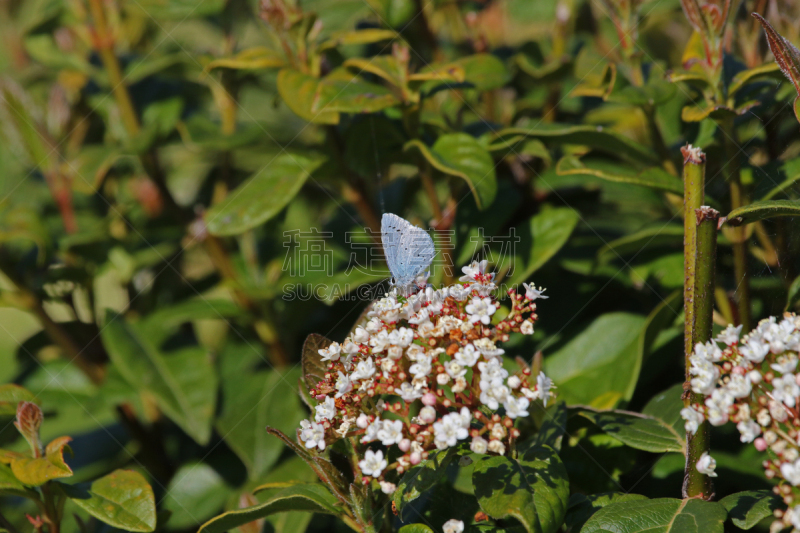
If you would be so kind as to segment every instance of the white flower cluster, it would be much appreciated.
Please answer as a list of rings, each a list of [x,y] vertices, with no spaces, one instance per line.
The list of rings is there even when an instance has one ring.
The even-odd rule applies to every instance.
[[[498,319],[499,303],[493,295],[496,287],[484,261],[464,267],[460,283],[437,290],[429,286],[405,297],[393,290],[371,305],[365,319],[341,344],[334,342],[319,351],[320,360],[328,366],[325,376],[310,393],[316,401],[313,421],[303,421],[297,435],[307,448],[323,450],[335,440],[346,438],[364,451],[358,464],[363,482],[376,478],[384,492],[391,493],[396,486],[382,478],[387,471],[395,470],[399,473],[427,458],[430,451],[454,446],[469,438],[472,452],[503,454],[519,433],[514,427],[514,419],[528,416],[531,402],[539,400],[546,406],[552,394],[553,382],[542,373],[535,377],[526,366],[512,373],[504,367],[503,350],[497,344],[507,341],[510,333],[532,334],[537,317],[535,300],[544,298],[543,289],[525,285],[525,295],[509,290],[510,310]],[[365,447],[378,442],[388,449],[375,451]],[[481,407],[498,412],[487,416]]]
[[[794,533],[800,533],[800,505],[794,505],[800,496],[800,414],[798,411],[800,392],[800,374],[796,374],[800,349],[800,317],[787,313],[781,318],[771,317],[760,322],[756,328],[740,339],[741,327],[730,326],[713,340],[703,344],[697,344],[690,358],[691,387],[693,392],[702,396],[702,403],[694,403],[681,411],[687,432],[694,434],[705,420],[715,427],[731,422],[735,423],[742,442],[752,442],[759,451],[770,451],[770,459],[763,462],[766,478],[779,480],[780,484],[774,489],[790,507],[786,512],[776,511],[776,519],[770,531],[781,531],[791,526]],[[713,476],[715,461],[705,453],[697,463],[697,470]]]

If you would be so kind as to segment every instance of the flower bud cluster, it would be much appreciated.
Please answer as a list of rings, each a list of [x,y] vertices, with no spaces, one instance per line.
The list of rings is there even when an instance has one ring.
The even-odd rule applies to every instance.
[[[514,426],[515,419],[528,416],[531,401],[542,401],[545,406],[552,395],[553,382],[542,373],[535,377],[527,366],[512,374],[503,367],[502,350],[498,345],[508,340],[511,333],[532,334],[537,317],[535,300],[544,298],[542,289],[527,285],[525,294],[509,291],[511,309],[501,321],[495,315],[501,307],[495,297],[494,274],[486,273],[486,260],[464,267],[460,282],[438,290],[425,286],[427,279],[419,279],[418,292],[404,297],[393,290],[372,304],[366,319],[341,344],[334,342],[318,352],[328,368],[324,378],[310,393],[317,401],[314,419],[302,421],[297,435],[307,448],[323,450],[338,439],[349,439],[358,452],[357,473],[365,483],[376,479],[385,493],[392,493],[396,487],[383,477],[392,470],[400,474],[428,457],[429,452],[448,448],[469,439],[472,452],[503,454],[520,434]],[[374,449],[378,443],[386,449]]]
[[[782,319],[772,317],[761,321],[755,329],[740,339],[741,327],[730,326],[713,340],[704,344],[698,343],[690,358],[691,387],[693,392],[702,396],[702,403],[694,403],[681,411],[687,432],[694,434],[705,420],[716,427],[729,422],[736,424],[742,442],[752,443],[760,451],[768,451],[770,457],[762,463],[767,479],[777,479],[779,483],[774,489],[789,507],[786,511],[776,510],[777,520],[772,524],[771,531],[778,532],[791,527],[794,533],[800,533],[800,415],[799,411],[800,375],[796,373],[800,349],[800,317],[786,312]]]

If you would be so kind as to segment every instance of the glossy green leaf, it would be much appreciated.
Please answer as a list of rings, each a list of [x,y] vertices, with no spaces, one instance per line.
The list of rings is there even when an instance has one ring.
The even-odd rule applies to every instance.
[[[613,91],[608,100],[613,102],[617,102],[629,105],[648,106],[658,106],[664,104],[673,98],[677,92],[677,85],[666,80],[652,79],[645,86],[641,87],[630,85],[618,91]]]
[[[146,332],[152,343],[158,344],[175,329],[183,324],[197,320],[220,319],[243,316],[243,309],[230,300],[225,299],[200,297],[202,298],[194,298],[169,306],[162,307],[147,315],[138,325],[141,330]]]
[[[243,509],[226,512],[206,522],[199,528],[198,533],[223,533],[234,528],[275,513],[291,511],[303,511],[316,513],[337,515],[342,513],[337,500],[323,485],[316,483],[294,485],[283,490],[266,501],[257,505]]]
[[[510,284],[519,284],[526,281],[563,247],[576,226],[580,217],[577,211],[570,208],[547,208],[532,217],[527,228],[522,228],[523,249],[528,240],[532,240],[528,253],[515,257],[515,262],[513,270],[510,274]]]
[[[263,224],[279,213],[296,195],[313,171],[320,165],[322,161],[297,154],[284,153],[277,156],[265,167],[230,193],[226,199],[213,207],[206,213],[205,218],[208,229],[214,235],[237,235]]]
[[[532,128],[515,127],[502,129],[495,134],[493,143],[507,136],[521,135],[540,139],[547,143],[584,145],[605,153],[618,157],[623,157],[653,165],[659,165],[659,158],[649,147],[640,144],[619,133],[602,126],[555,124],[548,125],[540,124]]]
[[[398,533],[434,533],[434,530],[428,526],[424,524],[416,523],[418,524],[409,524],[404,526],[399,529]]]
[[[65,449],[71,451],[68,445],[72,438],[64,435],[47,444],[44,457],[35,458],[22,454],[15,454],[10,463],[11,470],[16,478],[26,486],[39,486],[51,480],[73,476],[72,470],[66,463],[63,456]]]
[[[497,192],[497,183],[493,159],[486,149],[482,147],[474,137],[464,133],[455,133],[440,135],[433,146],[429,147],[417,139],[410,141],[405,145],[406,150],[413,148],[419,151],[432,166],[441,172],[464,179],[470,187],[479,209],[485,209],[492,203]]]
[[[277,82],[278,92],[285,103],[295,114],[307,121],[319,124],[337,124],[339,120],[339,114],[335,112],[324,109],[318,112],[312,111],[319,84],[319,79],[290,68],[286,68],[279,71]]]
[[[102,333],[103,342],[114,365],[126,381],[132,386],[151,393],[162,411],[199,443],[206,444],[210,437],[212,416],[215,411],[217,378],[208,354],[201,348],[187,348],[168,355],[160,353],[151,340],[142,334],[122,317],[109,312]]]
[[[312,113],[330,112],[356,114],[361,113],[373,113],[398,104],[400,100],[392,90],[381,85],[366,82],[342,70],[337,70],[320,80],[311,108]]]
[[[640,500],[612,503],[599,510],[590,518],[582,529],[580,533],[607,533],[611,531],[618,533],[723,533],[726,514],[725,508],[717,502],[709,502],[699,499],[682,500],[667,498],[649,500]]]
[[[596,512],[610,504],[615,503],[639,500],[646,500],[646,497],[638,494],[618,493],[603,493],[587,495],[576,493],[569,498],[569,505],[565,520],[565,525],[568,531],[579,532],[583,526]]]
[[[518,451],[523,452],[530,447],[538,447],[547,446],[560,451],[563,437],[566,433],[566,427],[568,415],[568,410],[565,403],[559,401],[553,407],[549,407],[544,413],[544,420],[533,438],[527,443],[523,443],[518,446]]]
[[[228,445],[244,463],[251,479],[260,479],[277,460],[284,448],[280,440],[268,434],[265,428],[268,424],[292,435],[304,416],[296,390],[300,372],[298,368],[290,371],[265,371],[235,376],[230,374],[222,377],[222,410],[216,421],[216,428]]]
[[[171,481],[162,505],[163,508],[171,512],[170,520],[166,525],[168,529],[195,529],[222,509],[233,491],[219,474],[209,464],[192,462],[184,465],[176,472]]]
[[[136,532],[152,532],[156,526],[156,502],[152,489],[142,474],[132,470],[117,470],[91,483],[88,490],[73,486],[62,486],[68,497],[79,507],[97,519],[116,528]]]
[[[596,411],[585,408],[580,408],[577,413],[593,422],[602,430],[630,447],[654,453],[673,452],[685,452],[685,444],[684,433],[665,421],[648,415],[633,412],[617,410],[607,411]]]
[[[758,201],[733,210],[726,217],[727,223],[733,226],[752,223],[757,221],[780,216],[800,216],[800,201],[784,200]]]
[[[340,32],[334,35],[319,46],[319,50],[324,50],[344,45],[359,45],[368,44],[396,39],[400,36],[393,30],[374,28],[367,28],[359,30]]]
[[[392,497],[399,515],[403,517],[403,511],[408,503],[420,497],[424,492],[432,487],[445,473],[445,469],[457,455],[457,448],[449,448],[430,453],[428,459],[421,462],[407,471],[397,484],[397,488]]]
[[[460,72],[463,72],[463,84],[459,83],[459,87],[465,85],[481,91],[487,91],[501,87],[508,81],[510,74],[504,63],[496,56],[489,54],[475,54],[444,64],[432,64],[420,70],[420,74],[435,72],[452,72],[455,78],[460,78]],[[450,81],[441,82],[437,79],[426,82],[421,89],[425,93],[429,92],[435,88],[445,87],[456,84]]]
[[[767,517],[772,517],[775,510],[783,508],[784,504],[781,497],[768,490],[762,490],[760,491],[748,491],[732,494],[722,499],[719,503],[727,510],[729,519],[739,528],[746,530],[752,528]]]
[[[25,401],[37,403],[36,396],[24,387],[11,383],[0,384],[0,416],[15,416],[18,403]]]
[[[734,76],[728,87],[728,93],[731,97],[745,85],[751,82],[767,77],[772,77],[781,71],[777,63],[771,62],[757,67],[745,70],[738,73]]]
[[[637,171],[603,161],[581,160],[573,156],[566,156],[559,161],[556,168],[557,173],[562,176],[566,175],[589,176],[612,182],[637,185],[682,195],[684,190],[681,181],[659,167],[652,167],[641,171]]]
[[[513,517],[520,521],[529,533],[555,533],[560,527],[565,517],[569,495],[569,482],[565,468],[555,451],[548,447],[530,449],[519,457],[513,458],[502,456],[488,456],[475,463],[473,474],[473,483],[475,494],[482,510],[491,517],[497,519]]]
[[[406,86],[408,79],[407,65],[398,60],[398,58],[392,55],[381,55],[370,58],[350,58],[344,62],[344,66],[351,69],[359,74],[365,72],[379,77],[394,86],[402,89]]]
[[[170,20],[175,20],[181,23],[190,17],[194,18],[212,15],[220,13],[224,8],[226,4],[226,0],[205,0],[199,3],[192,0],[172,0],[168,1],[160,0],[139,0],[131,7],[141,11],[143,15],[159,21]]]
[[[284,66],[286,62],[284,55],[282,53],[275,50],[260,46],[243,50],[233,56],[226,58],[218,58],[208,63],[203,72],[207,72],[216,68],[225,68],[237,70],[256,70],[270,68],[279,68]]]
[[[675,433],[684,441],[684,422],[679,412],[684,408],[682,397],[683,393],[683,383],[676,383],[675,385],[657,394],[651,398],[642,410],[642,414],[652,417],[662,422],[667,426],[672,427]]]
[[[626,313],[610,313],[602,315],[555,353],[545,357],[544,371],[558,386],[559,398],[569,404],[574,403],[590,405],[600,408],[614,407],[619,401],[629,399],[633,393],[641,364],[640,337],[646,321],[645,317]],[[604,342],[596,342],[601,337]]]
[[[661,246],[667,246],[678,247],[682,246],[684,230],[683,225],[673,224],[658,224],[658,225],[640,230],[611,241],[602,246],[597,253],[598,261],[606,261],[621,258],[632,255],[637,255],[645,250]]]
[[[800,158],[795,158],[787,161],[783,164],[781,169],[787,177],[784,181],[777,185],[761,198],[760,201],[766,201],[771,199],[789,189],[800,180]]]
[[[0,493],[7,492],[18,493],[27,490],[23,483],[18,480],[14,475],[10,467],[0,463]]]

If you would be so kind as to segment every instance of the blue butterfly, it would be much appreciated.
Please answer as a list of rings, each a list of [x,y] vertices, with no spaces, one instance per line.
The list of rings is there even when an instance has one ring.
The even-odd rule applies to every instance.
[[[414,289],[416,278],[427,270],[436,252],[433,241],[428,233],[423,229],[413,225],[401,217],[390,213],[382,215],[381,228],[381,238],[388,266],[393,277],[391,283],[399,289],[402,294]]]

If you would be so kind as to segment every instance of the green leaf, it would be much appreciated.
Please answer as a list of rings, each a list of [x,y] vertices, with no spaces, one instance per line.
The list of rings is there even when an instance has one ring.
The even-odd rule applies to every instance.
[[[780,71],[778,64],[774,63],[766,63],[754,68],[745,70],[740,72],[734,76],[728,88],[728,95],[732,96],[742,88],[746,84],[764,77],[772,77],[772,75]]]
[[[338,47],[344,45],[356,45],[369,44],[389,40],[393,40],[400,37],[395,31],[386,29],[369,28],[360,30],[338,32],[329,39],[322,43],[318,48],[320,51]]]
[[[277,80],[277,89],[287,106],[297,115],[307,121],[318,124],[327,124],[331,125],[338,124],[340,118],[338,113],[327,110],[316,112],[312,111],[319,84],[319,79],[290,68],[285,68],[279,72]]]
[[[493,202],[497,192],[497,183],[493,159],[486,149],[473,137],[464,133],[442,134],[430,148],[419,140],[408,141],[405,146],[406,151],[415,147],[434,168],[446,174],[464,179],[468,184],[475,198],[476,203],[481,210],[485,209]]]
[[[533,241],[529,252],[525,258],[516,257],[509,283],[514,284],[519,284],[527,280],[563,247],[579,221],[579,213],[571,208],[546,208],[531,218],[528,228],[523,228],[522,243]],[[526,234],[529,229],[530,235]]]
[[[559,398],[569,404],[574,403],[590,405],[600,408],[612,407],[622,400],[630,399],[636,384],[641,363],[640,336],[646,323],[645,317],[626,313],[608,313],[597,318],[582,332],[573,338],[557,352],[545,358],[544,371],[558,386]],[[596,342],[601,337],[604,342]]]
[[[143,58],[132,61],[125,69],[124,78],[127,84],[131,85],[160,72],[183,62],[186,56],[185,53],[173,53],[158,56],[149,54]]]
[[[225,58],[219,58],[210,62],[205,66],[204,73],[208,72],[216,68],[226,68],[236,70],[257,70],[271,68],[279,68],[284,66],[286,62],[283,54],[275,50],[259,46],[243,50],[233,56]]]
[[[373,113],[400,103],[399,99],[393,91],[381,85],[366,82],[351,74],[343,69],[339,69],[320,80],[311,108],[312,113],[330,112],[356,114],[361,113]]]
[[[316,483],[309,484],[299,484],[285,489],[272,497],[267,501],[248,508],[226,512],[206,522],[199,528],[198,533],[223,533],[234,528],[265,517],[275,513],[291,511],[303,511],[324,514],[339,515],[344,513],[338,506],[338,501],[323,485]]]
[[[529,533],[554,533],[559,529],[565,517],[569,494],[569,483],[565,467],[554,450],[548,447],[530,449],[516,459],[503,456],[488,456],[475,463],[473,474],[473,486],[481,509],[491,517],[497,519],[512,517],[520,521]]]
[[[0,463],[0,494],[9,494],[20,495],[25,494],[27,490],[24,484],[15,477],[10,467]]]
[[[781,170],[786,174],[787,178],[779,184],[773,188],[759,200],[762,201],[770,200],[779,194],[785,191],[794,185],[800,178],[800,158],[795,158],[788,161],[782,165]]]
[[[788,40],[779,34],[762,16],[757,13],[752,13],[752,16],[756,18],[764,28],[771,53],[772,52],[776,62],[785,76],[791,81],[800,96],[800,51]]]
[[[163,500],[162,508],[171,512],[170,520],[167,525],[167,529],[195,529],[223,508],[232,491],[223,478],[208,464],[193,462],[182,466],[174,475],[167,490],[167,495]]]
[[[419,523],[415,524],[409,524],[404,526],[399,529],[398,533],[434,533],[434,530],[424,524]]]
[[[672,427],[674,431],[680,438],[682,442],[685,440],[684,422],[679,412],[684,408],[682,397],[683,393],[683,383],[676,383],[676,384],[661,392],[651,398],[642,410],[642,414],[652,417],[662,422],[667,426]]]
[[[681,500],[668,498],[640,500],[612,503],[601,509],[590,518],[582,529],[580,533],[637,533],[641,532],[658,533],[723,533],[726,514],[725,508],[717,502],[709,502],[698,499]]]
[[[451,71],[456,79],[461,78],[463,72],[463,83],[457,82],[457,87],[462,88],[466,84],[480,91],[486,91],[502,87],[510,78],[510,74],[504,63],[494,55],[488,54],[476,54],[443,64],[432,64],[418,71],[422,75],[437,72],[442,73]],[[456,86],[454,82],[435,79],[424,83],[421,88],[421,92],[428,93],[443,88],[447,88],[451,85]]]
[[[141,10],[143,17],[151,17],[154,20],[162,21],[169,20],[176,20],[179,24],[185,21],[189,18],[198,18],[217,14],[223,10],[228,0],[205,0],[199,3],[194,0],[137,0],[137,2],[131,6],[131,9]]]
[[[76,486],[61,485],[62,489],[75,504],[95,518],[118,529],[139,532],[152,532],[156,526],[156,503],[152,489],[143,476],[136,471],[119,469],[93,482],[87,491]]]
[[[646,106],[659,106],[671,100],[678,90],[675,84],[663,79],[650,79],[646,86],[640,87],[630,85],[618,91],[614,91],[607,100],[613,102],[617,102],[629,105]]]
[[[680,180],[659,167],[653,167],[640,171],[630,169],[604,161],[581,160],[574,156],[567,156],[558,161],[556,168],[557,175],[564,176],[568,175],[589,176],[612,182],[643,186],[653,189],[683,195],[683,187]]]
[[[784,216],[800,216],[800,201],[784,200],[771,200],[755,202],[750,204],[733,210],[726,217],[727,223],[733,226],[737,226],[775,217]]]
[[[268,434],[264,427],[269,426],[276,427],[285,432],[294,433],[303,415],[299,399],[296,393],[297,381],[300,375],[299,368],[288,371],[275,370],[224,376],[222,380],[222,410],[216,421],[216,428],[228,445],[244,463],[251,479],[259,479],[275,464],[284,448],[281,442]]]
[[[643,251],[663,246],[682,247],[684,229],[682,225],[674,224],[657,224],[656,226],[645,228],[609,242],[602,246],[597,253],[598,261],[603,262],[626,256],[637,255]]]
[[[752,528],[764,519],[773,516],[773,511],[785,507],[781,497],[775,494],[770,490],[762,490],[760,491],[747,491],[733,494],[724,498],[719,502],[728,512],[728,518],[739,528],[747,530]]]
[[[788,311],[794,307],[800,300],[800,277],[799,275],[792,283],[788,291],[787,298],[787,303],[784,311]]]
[[[546,410],[544,414],[544,421],[531,441],[530,446],[523,444],[519,446],[519,451],[521,452],[529,447],[536,447],[548,446],[556,450],[560,450],[563,437],[566,433],[566,427],[568,415],[568,410],[565,402],[557,402],[555,406]]]
[[[587,495],[576,493],[571,496],[569,500],[569,505],[565,520],[565,525],[568,531],[579,532],[585,523],[599,510],[610,504],[629,501],[642,500],[646,500],[646,497],[638,494],[616,493],[603,493]]]
[[[397,488],[392,497],[399,515],[402,518],[406,504],[420,497],[424,492],[432,487],[445,473],[446,468],[457,454],[457,448],[452,447],[444,450],[437,451],[430,454],[428,459],[421,462],[407,471],[397,484]]]
[[[72,439],[66,435],[52,441],[47,445],[44,457],[35,458],[21,454],[15,454],[12,458],[10,464],[14,476],[22,483],[29,486],[39,486],[53,479],[69,477],[73,475],[72,469],[64,461],[63,453],[65,448],[71,451],[68,444]]]
[[[206,213],[205,218],[208,229],[212,234],[224,236],[241,234],[266,222],[276,215],[294,198],[313,171],[320,165],[322,161],[297,154],[282,153],[274,158],[267,166],[229,193],[226,199],[213,207]]]
[[[150,392],[163,412],[200,444],[206,444],[210,437],[212,416],[215,410],[217,379],[209,355],[201,348],[187,348],[168,355],[161,354],[149,339],[120,316],[109,311],[101,335],[112,362],[125,380],[133,387]]]
[[[596,411],[585,408],[578,409],[578,414],[590,420],[606,433],[612,436],[621,442],[633,448],[655,453],[672,452],[685,452],[684,434],[676,430],[673,425],[652,416],[633,412],[619,410],[603,411]]]
[[[25,401],[39,403],[34,394],[19,385],[9,383],[0,385],[0,416],[15,416],[18,403]]]
[[[495,134],[492,143],[508,136],[527,136],[559,144],[569,144],[584,145],[613,156],[626,158],[656,166],[660,163],[658,156],[648,147],[638,143],[619,133],[600,126],[555,124],[547,125],[542,124],[532,128],[515,127],[502,129]]]
[[[186,323],[198,320],[215,319],[224,319],[241,316],[245,314],[244,310],[231,300],[216,298],[192,298],[167,307],[163,307],[144,317],[137,327],[141,330],[146,332],[152,343],[158,345],[171,333],[180,326]]]

